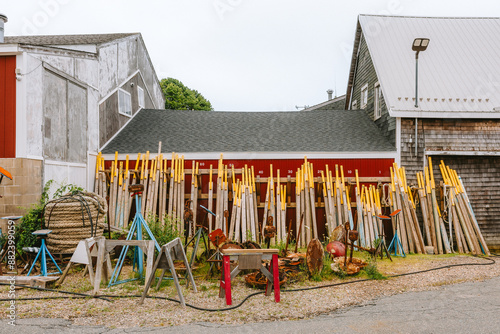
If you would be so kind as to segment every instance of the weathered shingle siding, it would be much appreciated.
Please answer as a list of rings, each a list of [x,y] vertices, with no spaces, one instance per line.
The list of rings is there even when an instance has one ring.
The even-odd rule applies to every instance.
[[[424,147],[428,151],[479,151],[481,152],[500,151],[500,120],[462,119],[418,119],[418,132],[417,136],[418,144],[418,156],[415,158],[415,119],[402,119],[401,124],[401,164],[409,171],[408,180],[415,180],[414,174],[418,171],[422,171]],[[413,140],[410,144],[410,136]]]
[[[401,165],[406,167],[408,183],[416,184],[416,173],[423,170],[424,162],[424,150],[431,151],[500,152],[500,120],[462,119],[418,119],[418,151],[415,157],[415,119],[401,119]],[[500,199],[500,156],[473,156],[442,155],[440,156],[432,156],[434,173],[437,184],[442,180],[438,165],[442,159],[445,164],[456,170],[463,180],[481,229],[488,244],[494,246],[500,246]],[[410,135],[413,140],[410,144]]]
[[[364,85],[368,83],[368,94],[367,105],[364,109],[372,120],[374,117],[374,100],[375,84],[379,81],[363,34],[360,41],[359,54],[357,60],[357,66],[354,81],[351,102],[350,100],[351,110],[353,101],[357,100],[357,108],[361,110],[361,90]],[[389,117],[387,108],[384,97],[382,95],[381,108],[382,106],[381,117],[374,122],[380,129],[382,133],[391,143],[395,145],[396,122],[394,118]]]

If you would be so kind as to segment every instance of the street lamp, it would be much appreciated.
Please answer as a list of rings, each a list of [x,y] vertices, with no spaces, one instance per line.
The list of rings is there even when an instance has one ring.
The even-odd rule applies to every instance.
[[[418,108],[418,58],[419,52],[424,51],[426,50],[430,40],[429,38],[416,38],[413,42],[412,46],[412,50],[416,52],[415,56],[416,62],[416,67],[415,86],[415,107]]]

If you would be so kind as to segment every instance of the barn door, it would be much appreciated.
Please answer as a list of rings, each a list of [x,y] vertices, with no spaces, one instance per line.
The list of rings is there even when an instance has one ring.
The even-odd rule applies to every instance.
[[[16,63],[16,56],[0,56],[0,158],[15,158],[16,117],[16,77],[15,73]]]

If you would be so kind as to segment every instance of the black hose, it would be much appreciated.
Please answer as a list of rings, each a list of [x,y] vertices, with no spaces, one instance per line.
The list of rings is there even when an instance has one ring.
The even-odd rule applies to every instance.
[[[79,296],[80,297],[67,297],[63,296],[57,297],[44,297],[20,298],[15,300],[36,300],[51,299],[74,298],[87,298],[89,297],[102,299],[108,301],[112,301],[107,298],[135,298],[142,297],[142,295],[88,295],[79,293],[75,293],[61,290],[38,288],[27,286],[20,286],[39,290],[49,291],[72,294]],[[449,265],[423,270],[387,276],[390,278],[400,277],[449,268],[464,266],[475,266],[492,265],[496,263],[496,261],[488,257],[484,257],[474,256],[476,257],[490,261],[489,263],[466,263]],[[240,307],[249,299],[254,296],[265,293],[263,291],[262,292],[258,292],[248,295],[238,304],[230,307],[213,309],[204,308],[186,303],[185,306],[202,311],[215,312],[232,310]],[[360,280],[336,283],[325,285],[295,289],[286,289],[280,291],[282,292],[294,292],[312,290],[324,288],[371,281],[371,279],[362,279]],[[171,298],[158,296],[146,296],[150,299],[160,299],[175,302],[180,304],[179,300]],[[492,257],[500,257],[500,255],[493,254]],[[0,301],[8,301],[11,299],[0,299]],[[0,285],[11,285],[7,283],[0,283]]]
[[[191,308],[202,311],[214,312],[223,311],[227,311],[232,310],[238,308],[243,305],[246,301],[252,297],[261,294],[265,294],[262,290],[261,292],[256,292],[246,296],[239,304],[232,306],[224,308],[211,309],[199,307],[191,304],[185,303],[185,305]],[[120,298],[135,298],[142,297],[142,295],[98,295],[103,297]],[[180,304],[179,300],[167,297],[155,296],[146,296],[146,298],[153,299],[160,299],[175,302]]]
[[[17,284],[3,283],[0,282],[0,285],[11,286],[26,288],[43,291],[55,292],[65,294],[69,294],[82,297],[89,298],[96,298],[104,300],[109,302],[113,301],[109,299],[104,296],[95,295],[90,295],[82,293],[66,291],[64,290],[60,290],[44,288]],[[0,301],[3,301],[10,300],[12,299],[0,299]],[[29,298],[25,299],[21,299],[15,299],[18,300],[30,300]],[[65,297],[60,296],[63,298]]]

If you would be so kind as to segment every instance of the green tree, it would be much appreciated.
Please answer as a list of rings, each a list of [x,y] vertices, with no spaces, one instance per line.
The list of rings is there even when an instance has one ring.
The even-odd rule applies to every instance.
[[[167,78],[160,81],[161,88],[165,98],[165,109],[182,110],[204,110],[209,111],[213,110],[211,103],[198,92],[187,87],[179,80],[172,78]]]

